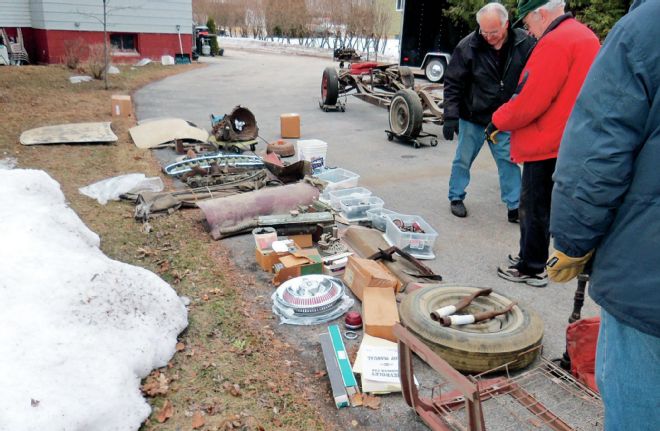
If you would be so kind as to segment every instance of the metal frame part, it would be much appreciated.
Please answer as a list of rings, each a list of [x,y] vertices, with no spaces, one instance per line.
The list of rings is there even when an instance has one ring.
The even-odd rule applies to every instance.
[[[497,430],[537,430],[541,429],[559,431],[600,430],[603,423],[603,410],[600,397],[553,363],[543,358],[536,367],[512,377],[505,365],[478,375],[465,377],[438,356],[427,346],[401,325],[397,324],[393,330],[399,341],[399,369],[403,393],[406,401],[433,431],[457,430],[482,431],[486,429],[485,413],[490,423],[497,424]],[[422,397],[413,380],[412,351],[438,372],[444,383],[433,387],[430,397]],[[487,379],[483,377],[496,372],[505,373],[506,377]],[[453,388],[442,395],[441,391],[447,387]],[[436,391],[441,394],[435,396]]]

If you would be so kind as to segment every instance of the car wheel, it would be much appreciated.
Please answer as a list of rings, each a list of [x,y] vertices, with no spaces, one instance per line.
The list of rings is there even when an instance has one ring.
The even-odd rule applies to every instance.
[[[445,59],[435,58],[428,62],[424,70],[426,78],[431,82],[436,83],[441,81],[444,77],[445,72],[446,68],[446,64]]]
[[[404,325],[457,370],[467,373],[481,373],[511,362],[509,370],[527,367],[538,355],[541,349],[533,349],[541,345],[543,336],[543,324],[540,318],[533,310],[518,304],[508,313],[489,320],[467,325],[445,327],[430,318],[430,313],[444,306],[453,304],[480,289],[479,288],[458,286],[429,286],[407,294],[400,305],[400,318]],[[475,298],[469,306],[457,314],[470,314],[501,309],[511,304],[511,300],[494,292],[489,295]]]
[[[324,105],[335,105],[337,101],[339,93],[339,81],[337,72],[335,68],[331,67],[327,67],[324,71],[322,77],[321,94],[321,98]]]
[[[393,98],[389,108],[389,119],[390,129],[394,134],[411,138],[416,138],[422,130],[423,110],[419,96],[412,90],[408,89],[404,89],[398,91]]]

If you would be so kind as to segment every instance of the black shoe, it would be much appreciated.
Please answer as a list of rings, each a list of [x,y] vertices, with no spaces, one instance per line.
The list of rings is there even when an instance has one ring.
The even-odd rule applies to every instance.
[[[519,221],[519,213],[518,208],[514,208],[516,209],[512,209],[508,210],[507,215],[508,221],[511,223],[518,223]]]
[[[465,205],[464,205],[462,200],[453,200],[455,201],[451,201],[450,206],[451,212],[454,216],[458,217],[463,218],[467,216],[467,211]]]

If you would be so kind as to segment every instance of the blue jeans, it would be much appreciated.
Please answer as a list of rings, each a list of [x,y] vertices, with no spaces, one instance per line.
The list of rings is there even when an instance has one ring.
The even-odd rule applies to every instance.
[[[470,167],[479,153],[485,141],[484,131],[485,127],[459,118],[459,126],[458,143],[449,181],[449,190],[448,197],[450,201],[459,200],[464,200],[466,194],[465,190],[470,182]],[[508,209],[518,209],[521,185],[521,175],[520,168],[510,160],[510,133],[501,131],[497,136],[497,145],[488,144],[498,169],[501,197]]]
[[[601,308],[601,320],[596,357],[596,381],[605,406],[605,431],[631,430],[640,431],[644,430],[653,431],[660,429],[660,338],[642,332],[622,323]]]

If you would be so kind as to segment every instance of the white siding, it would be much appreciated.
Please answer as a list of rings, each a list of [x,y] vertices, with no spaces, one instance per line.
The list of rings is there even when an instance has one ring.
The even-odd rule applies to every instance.
[[[181,34],[192,34],[192,0],[107,0],[106,4],[108,31],[113,32],[148,33],[177,33],[176,25],[180,25]],[[102,0],[30,0],[32,16],[32,27],[41,29],[60,30],[102,31],[103,5]]]
[[[30,10],[30,5],[28,0],[0,0],[0,27],[31,27]]]

